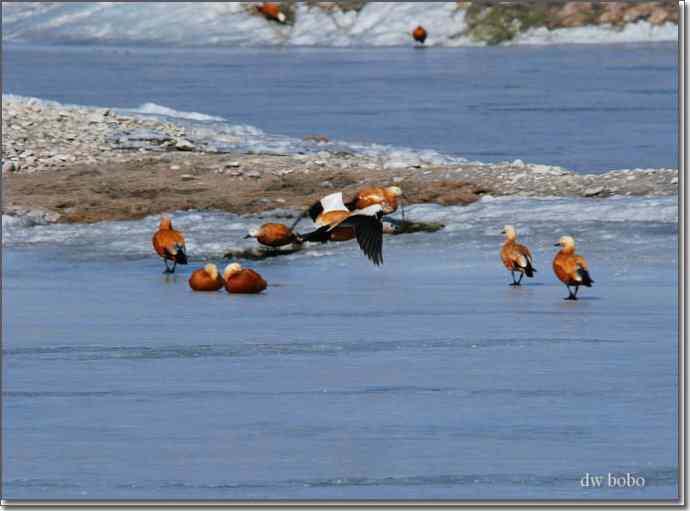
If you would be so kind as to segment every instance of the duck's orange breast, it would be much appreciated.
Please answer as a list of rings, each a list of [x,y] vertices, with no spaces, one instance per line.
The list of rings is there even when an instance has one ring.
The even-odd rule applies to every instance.
[[[413,32],[412,34],[414,39],[419,42],[424,42],[427,36],[427,31],[421,26],[417,26]]]
[[[155,250],[160,257],[167,257],[173,260],[175,259],[174,255],[177,251],[176,246],[178,244],[185,245],[185,241],[184,238],[180,232],[172,229],[164,229],[156,232],[152,239],[152,243]],[[167,248],[168,253],[165,252]]]
[[[223,281],[221,275],[216,275],[215,280],[204,268],[200,268],[192,273],[189,279],[189,284],[192,289],[196,291],[216,291],[223,287]]]
[[[571,253],[567,253],[560,251],[555,257],[553,263],[553,268],[554,272],[561,282],[567,285],[574,285],[578,283],[575,279],[575,277],[577,270],[575,255]]]
[[[294,233],[284,224],[269,223],[261,226],[260,233],[256,240],[261,244],[273,247],[279,247],[293,243],[295,240]]]
[[[225,288],[230,293],[259,293],[267,288],[267,283],[258,273],[251,269],[244,269],[230,276],[225,282]]]
[[[509,270],[513,270],[514,267],[512,255],[513,245],[513,241],[508,241],[503,244],[500,252],[500,256],[503,263],[505,267]]]

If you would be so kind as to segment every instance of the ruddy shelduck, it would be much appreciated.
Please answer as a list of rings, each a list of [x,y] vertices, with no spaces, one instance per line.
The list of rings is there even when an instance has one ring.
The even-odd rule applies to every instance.
[[[328,195],[315,203],[299,216],[293,223],[290,228],[294,229],[303,217],[308,215],[318,226],[322,221],[328,223],[332,218],[347,212],[364,209],[375,204],[379,204],[384,215],[392,214],[397,210],[398,204],[402,205],[403,192],[398,186],[392,186],[388,187],[368,187],[358,191],[354,198],[345,204],[341,192]],[[404,209],[402,209],[403,221],[404,219]]]
[[[287,20],[286,16],[281,10],[279,4],[271,2],[267,2],[261,4],[257,6],[257,10],[262,14],[268,19],[281,23],[285,23]]]
[[[267,223],[262,225],[258,228],[249,230],[248,235],[244,238],[256,238],[259,243],[263,245],[276,248],[295,243],[301,243],[301,238],[297,235],[287,226],[283,224],[273,223]]]
[[[584,258],[575,253],[575,240],[570,236],[562,236],[559,241],[555,246],[562,248],[556,255],[553,261],[553,268],[556,275],[567,287],[569,294],[564,300],[577,300],[577,293],[580,286],[590,287],[594,281],[591,278],[588,265]],[[572,285],[575,288],[574,293],[571,289]]]
[[[221,277],[215,264],[210,263],[203,268],[198,269],[193,272],[192,273],[189,279],[189,284],[192,289],[196,291],[217,291],[224,286],[224,279]]]
[[[320,202],[322,210],[315,219],[315,223],[320,226],[317,230],[301,236],[304,241],[341,241],[342,237],[349,236],[355,237],[362,251],[375,265],[379,265],[383,262],[382,245],[383,225],[381,219],[383,215],[383,210],[381,204],[374,204],[364,208],[351,211],[344,205],[341,191],[322,198]]]
[[[513,282],[510,286],[519,286],[524,275],[531,278],[536,271],[532,265],[532,255],[528,247],[516,242],[516,231],[512,225],[506,225],[502,232],[507,237],[501,247],[500,254],[501,259],[506,268],[511,272]],[[515,272],[520,273],[519,280],[515,279]]]
[[[163,258],[166,268],[164,273],[174,273],[177,264],[187,265],[186,245],[185,240],[181,232],[173,229],[170,217],[162,217],[159,225],[159,229],[153,236],[152,240],[153,246],[158,255]],[[169,266],[169,261],[172,261],[172,267]]]
[[[425,41],[428,35],[428,34],[426,30],[423,26],[419,25],[412,31],[412,36],[414,40],[423,45]]]
[[[259,293],[266,289],[267,283],[257,272],[251,269],[243,269],[239,263],[231,263],[224,269],[223,277],[225,288],[228,293],[235,293],[254,294]]]

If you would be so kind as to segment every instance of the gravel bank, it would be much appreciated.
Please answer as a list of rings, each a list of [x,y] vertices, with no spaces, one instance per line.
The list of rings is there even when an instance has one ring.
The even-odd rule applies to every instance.
[[[351,193],[362,186],[372,184],[398,184],[412,203],[433,202],[446,205],[471,203],[486,195],[607,197],[613,195],[657,196],[677,194],[678,173],[676,169],[635,169],[588,175],[578,174],[559,167],[524,163],[519,161],[491,164],[470,162],[447,165],[416,164],[409,166],[392,166],[383,158],[342,151],[318,150],[329,145],[317,137],[309,142],[314,148],[309,154],[254,154],[221,152],[206,128],[184,126],[145,116],[125,115],[105,109],[70,107],[28,99],[4,96],[2,108],[2,142],[3,213],[13,215],[31,215],[46,222],[92,222],[104,220],[140,218],[147,215],[182,209],[218,209],[239,213],[253,213],[281,207],[302,208],[325,194],[338,190]],[[227,143],[233,137],[224,133],[223,140]]]

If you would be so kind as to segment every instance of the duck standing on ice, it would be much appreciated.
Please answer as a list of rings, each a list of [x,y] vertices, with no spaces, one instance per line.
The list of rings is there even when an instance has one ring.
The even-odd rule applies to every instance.
[[[575,240],[569,236],[562,236],[559,241],[555,246],[562,247],[553,260],[553,268],[556,275],[567,287],[569,294],[564,300],[577,300],[577,293],[580,286],[591,287],[593,281],[589,273],[589,268],[587,263],[583,257],[575,254]],[[574,292],[569,288],[574,285]]]
[[[427,31],[426,30],[423,26],[419,25],[412,31],[412,36],[416,42],[417,42],[421,45],[423,45],[428,35]]]
[[[506,237],[500,251],[500,256],[503,263],[510,272],[513,280],[511,286],[520,286],[523,276],[526,275],[531,278],[536,271],[532,266],[532,255],[528,247],[516,242],[516,231],[512,225],[506,225],[502,232]],[[518,280],[515,279],[515,272],[519,272],[520,276]]]
[[[173,229],[170,217],[162,217],[159,225],[159,229],[154,235],[152,239],[153,246],[158,255],[164,260],[165,266],[164,273],[174,273],[177,263],[187,265],[186,245],[185,240],[181,232]],[[172,267],[169,266],[169,261],[172,261]]]

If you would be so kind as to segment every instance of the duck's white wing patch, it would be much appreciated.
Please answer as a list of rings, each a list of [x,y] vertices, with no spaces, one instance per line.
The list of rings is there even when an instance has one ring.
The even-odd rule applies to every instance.
[[[349,211],[345,205],[343,199],[342,192],[338,192],[331,194],[324,197],[320,201],[323,208],[323,212],[325,213],[333,211]]]
[[[379,204],[374,204],[365,208],[353,211],[351,214],[352,216],[357,215],[370,216],[374,216],[384,208]]]

